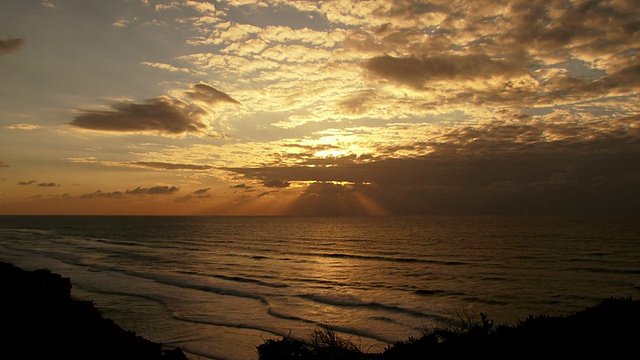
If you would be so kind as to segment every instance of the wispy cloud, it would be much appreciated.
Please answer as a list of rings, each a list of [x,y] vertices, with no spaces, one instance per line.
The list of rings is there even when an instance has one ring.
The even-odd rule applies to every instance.
[[[176,163],[152,162],[148,162],[141,161],[137,162],[132,162],[127,164],[131,165],[162,170],[209,170],[214,168],[214,167],[207,165],[184,164]]]
[[[41,0],[41,3],[44,7],[52,9],[56,8],[56,6],[53,2],[52,0]]]
[[[50,182],[40,182],[42,183],[38,183],[37,186],[42,187],[58,187],[61,185],[56,183]]]
[[[30,180],[26,181],[20,181],[19,180],[18,185],[30,185],[36,183],[37,183],[38,180]]]
[[[36,184],[36,186],[41,187],[57,187],[61,186],[60,184],[52,182],[38,182],[38,180],[29,180],[27,181],[20,181],[19,180],[18,185],[22,185],[24,186]]]
[[[263,184],[266,187],[278,188],[282,188],[289,187],[290,185],[289,181],[277,179],[273,178],[275,179],[269,179],[264,181]]]
[[[146,62],[142,62],[143,65],[149,66],[151,67],[169,71],[172,72],[178,72],[191,73],[190,69],[183,67],[178,67],[168,64],[162,63]]]
[[[195,200],[208,199],[212,196],[211,195],[206,193],[211,189],[209,188],[203,188],[205,189],[200,189],[195,191],[192,193],[185,196],[177,198],[173,201],[177,203],[182,203],[191,201]]]
[[[103,192],[100,190],[90,193],[79,196],[86,199],[91,198],[120,198],[128,196],[155,195],[167,195],[172,194],[180,190],[175,186],[154,186],[146,188],[138,187],[132,190],[117,191],[109,192]]]
[[[185,93],[192,99],[204,102],[210,104],[214,104],[220,102],[226,102],[236,104],[240,104],[238,101],[232,98],[228,94],[222,92],[208,84],[202,83],[193,85],[193,90]]]
[[[244,183],[240,184],[230,186],[230,188],[237,189],[243,189],[247,190],[252,188],[252,186],[247,185]]]

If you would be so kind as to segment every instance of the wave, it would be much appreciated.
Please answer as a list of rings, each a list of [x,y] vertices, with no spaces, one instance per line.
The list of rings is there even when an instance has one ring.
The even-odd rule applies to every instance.
[[[286,337],[287,334],[267,327],[255,325],[244,323],[236,323],[220,321],[206,319],[206,317],[192,317],[176,315],[174,314],[173,318],[177,320],[186,322],[194,324],[201,324],[222,327],[253,330],[273,334],[271,335]]]
[[[296,253],[295,255],[323,257],[330,258],[342,258],[364,260],[369,260],[402,263],[416,263],[431,264],[452,266],[469,265],[469,263],[462,261],[451,261],[428,259],[424,259],[409,257],[395,257],[389,256],[367,255],[361,255],[341,253],[322,253],[324,252],[314,253],[305,252],[303,253]]]
[[[277,288],[285,288],[289,286],[281,283],[273,283],[265,282],[260,280],[242,277],[237,276],[217,275],[211,275],[212,277],[219,278],[224,280],[240,282],[245,283],[252,283],[257,284],[263,286]]]
[[[420,289],[413,292],[416,294],[426,296],[431,296],[444,295],[448,293],[447,291],[443,290],[434,290]]]
[[[332,296],[326,296],[315,294],[304,294],[296,296],[298,297],[313,301],[322,304],[335,306],[352,308],[354,307],[361,308],[365,308],[373,310],[380,310],[410,315],[416,317],[424,317],[439,321],[448,321],[449,319],[443,316],[432,314],[428,314],[415,310],[393,305],[389,305],[376,302],[365,302],[355,298],[340,298]]]
[[[510,303],[511,302],[502,301],[498,300],[484,299],[476,297],[464,297],[462,300],[475,303],[479,303],[493,305],[509,305]]]
[[[589,268],[586,267],[582,268],[570,268],[570,270],[579,271],[598,273],[603,273],[624,274],[631,274],[633,275],[640,274],[640,269],[622,269],[600,268]]]
[[[357,329],[349,327],[337,326],[331,325],[330,327],[326,324],[311,320],[302,318],[296,316],[288,315],[283,314],[276,311],[271,308],[268,309],[268,314],[274,317],[281,319],[294,321],[312,325],[323,328],[329,327],[332,330],[338,331],[346,334],[369,338],[378,341],[388,343],[395,341],[387,338],[381,337],[377,335],[370,332]],[[397,323],[392,319],[384,318],[389,320],[389,322]]]

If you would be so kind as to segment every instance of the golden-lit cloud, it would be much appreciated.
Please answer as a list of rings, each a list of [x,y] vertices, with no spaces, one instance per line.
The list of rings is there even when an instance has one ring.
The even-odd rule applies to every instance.
[[[18,179],[54,178],[65,184],[80,182],[59,172],[22,171],[26,155],[39,158],[37,147],[25,148],[23,144],[41,144],[49,150],[40,157],[70,173],[83,171],[82,183],[64,199],[91,197],[101,203],[135,202],[134,190],[112,191],[136,184],[171,184],[182,191],[180,198],[166,197],[166,206],[196,213],[368,215],[418,213],[553,212],[638,210],[629,200],[637,193],[639,172],[636,164],[640,108],[640,35],[637,4],[630,0],[600,1],[487,0],[273,1],[247,0],[219,1],[174,0],[128,3],[125,10],[90,19],[102,35],[92,43],[77,35],[45,49],[56,56],[46,61],[28,59],[5,74],[11,91],[0,105],[2,144],[15,150],[2,157],[20,172],[4,193],[18,189],[25,198],[40,188],[16,185]],[[0,40],[0,55],[19,50],[25,39],[39,38],[35,25],[20,38]],[[92,170],[116,182],[106,189]],[[72,35],[66,24],[53,24]],[[147,136],[157,136],[151,145]]]
[[[191,72],[191,70],[187,68],[183,67],[178,67],[168,64],[162,63],[142,62],[143,65],[146,65],[155,68],[166,70],[172,72],[182,72],[187,73]]]
[[[40,129],[43,127],[42,126],[30,124],[11,124],[13,125],[8,125],[4,127],[8,129],[19,130],[35,130]]]
[[[232,98],[228,95],[209,85],[204,83],[193,85],[193,91],[186,92],[186,94],[189,98],[200,101],[210,104],[214,104],[220,102],[226,102],[239,105],[240,103],[236,100]]]
[[[184,164],[175,163],[155,162],[150,162],[139,161],[123,164],[121,165],[127,165],[136,166],[154,169],[165,170],[209,170],[214,167],[206,165]]]

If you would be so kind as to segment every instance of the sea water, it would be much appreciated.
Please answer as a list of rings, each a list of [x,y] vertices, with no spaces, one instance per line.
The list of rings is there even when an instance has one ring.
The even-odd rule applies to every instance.
[[[256,348],[267,339],[288,336],[305,339],[314,328],[327,326],[371,352],[382,352],[387,344],[419,335],[422,329],[478,318],[483,311],[497,324],[513,324],[531,315],[569,315],[609,297],[638,297],[640,293],[640,217],[583,216],[579,217],[355,217],[335,218],[291,217],[182,217],[0,216],[0,260],[30,270],[45,268],[71,279],[74,297],[92,300],[102,313],[126,329],[170,347],[180,347],[194,359],[258,359]]]

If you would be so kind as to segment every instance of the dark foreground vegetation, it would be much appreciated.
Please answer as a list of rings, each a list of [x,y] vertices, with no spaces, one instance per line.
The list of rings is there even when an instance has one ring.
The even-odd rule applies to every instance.
[[[0,359],[25,359],[98,360],[114,359],[131,360],[187,360],[181,349],[164,349],[161,343],[152,342],[123,329],[109,319],[103,318],[92,302],[73,299],[71,295],[71,285],[70,280],[47,270],[25,271],[8,263],[0,262]]]
[[[640,301],[629,298],[610,298],[593,307],[566,317],[531,316],[513,326],[507,325],[496,326],[482,313],[478,321],[466,319],[460,325],[450,324],[432,329],[425,329],[420,337],[399,341],[386,347],[382,353],[368,354],[356,343],[340,337],[328,326],[315,329],[306,341],[288,338],[266,340],[258,349],[259,360],[301,360],[340,359],[345,360],[386,359],[522,359],[551,357],[620,359],[637,357],[640,352]]]

